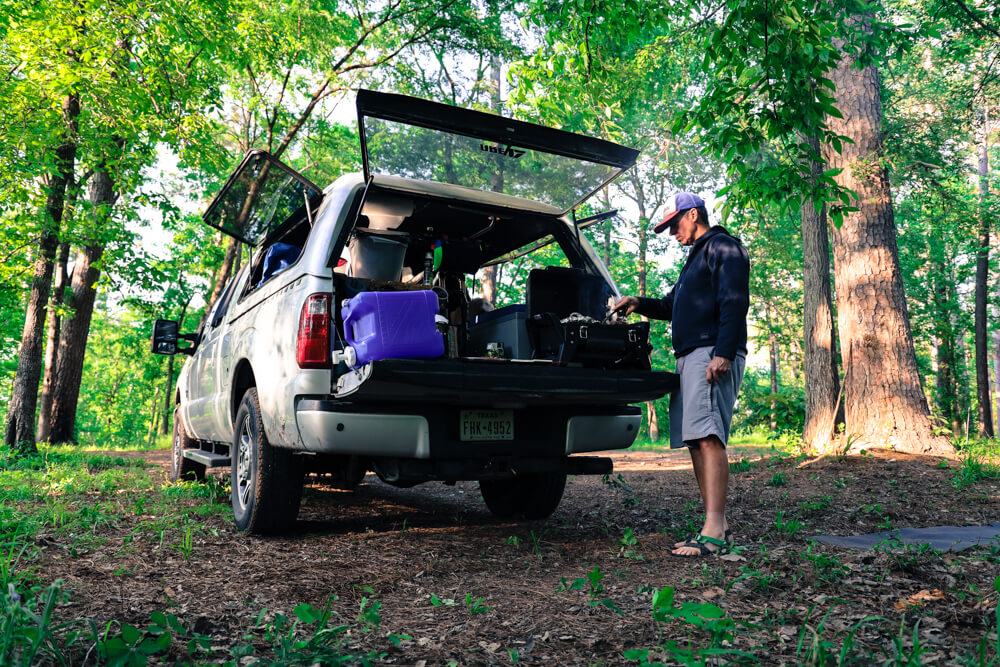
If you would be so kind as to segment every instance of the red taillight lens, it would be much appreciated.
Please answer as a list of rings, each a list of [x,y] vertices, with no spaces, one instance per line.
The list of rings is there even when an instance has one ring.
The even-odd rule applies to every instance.
[[[330,313],[330,307],[331,295],[326,293],[317,293],[309,296],[304,303],[300,316],[297,338],[297,362],[300,368],[331,368]]]

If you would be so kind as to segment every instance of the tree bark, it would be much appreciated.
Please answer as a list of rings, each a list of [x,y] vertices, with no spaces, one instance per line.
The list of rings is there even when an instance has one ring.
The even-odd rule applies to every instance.
[[[64,210],[67,184],[72,180],[77,149],[76,140],[76,119],[80,111],[78,95],[70,94],[64,97],[62,105],[63,117],[66,125],[63,143],[55,150],[55,174],[49,177],[42,230],[38,251],[34,264],[32,281],[18,353],[18,362],[6,418],[5,444],[23,454],[37,452],[35,444],[36,411],[39,385],[42,368],[42,353],[45,312],[50,292],[54,259],[58,243],[58,234]]]
[[[772,435],[776,434],[777,428],[777,396],[779,392],[779,356],[780,352],[771,313],[771,306],[769,301],[765,301],[765,321],[768,331],[769,361],[770,373],[770,385],[771,399],[770,408],[771,414],[769,430]]]
[[[801,209],[801,222],[803,249],[804,334],[805,410],[803,440],[808,447],[820,453],[827,453],[833,441],[836,424],[843,419],[838,400],[840,392],[830,276],[830,247],[825,203],[818,213],[812,201],[804,200]],[[824,170],[821,162],[813,160],[811,166],[812,179],[817,180]],[[818,156],[821,142],[815,136],[808,140]]]
[[[978,412],[978,433],[981,438],[992,438],[995,434],[991,403],[989,369],[988,312],[989,253],[990,247],[990,219],[988,202],[989,194],[989,156],[988,152],[989,120],[988,109],[984,109],[981,139],[978,145],[979,201],[978,231],[979,243],[976,259],[975,300],[975,343],[976,377]]]
[[[859,209],[846,215],[841,227],[832,232],[841,344],[845,359],[844,402],[847,434],[855,436],[859,444],[889,447],[903,452],[955,456],[954,447],[945,439],[934,435],[918,370],[903,286],[890,188],[883,158],[881,130],[882,111],[877,69],[871,65],[856,70],[853,56],[846,53],[831,77],[836,87],[837,106],[844,118],[828,117],[829,129],[852,140],[844,144],[841,154],[826,146],[826,161],[830,167],[842,170],[836,177],[838,183],[859,196],[850,203]],[[864,17],[854,17],[858,27],[868,29]]]
[[[48,328],[43,382],[39,402],[39,411],[36,436],[38,442],[48,441],[54,380],[61,323],[61,316],[59,312],[64,302],[64,295],[67,278],[67,264],[70,244],[64,242],[59,244],[48,314]]]
[[[78,254],[73,272],[69,305],[74,314],[63,324],[57,356],[56,377],[52,403],[50,441],[55,442],[75,442],[75,423],[86,345],[96,294],[96,284],[101,272],[95,265],[103,256],[104,244],[99,241],[84,246]],[[108,216],[114,197],[114,183],[103,165],[94,174],[90,187],[89,198],[95,215],[101,218]],[[99,229],[104,226],[98,222],[94,229]]]

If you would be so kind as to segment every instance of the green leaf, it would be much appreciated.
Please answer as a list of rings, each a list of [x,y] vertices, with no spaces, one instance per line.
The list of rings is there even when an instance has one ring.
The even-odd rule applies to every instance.
[[[305,603],[303,603],[296,606],[293,611],[296,617],[303,622],[309,624],[313,624],[317,619],[316,611],[312,605]]]
[[[669,608],[673,606],[674,602],[674,596],[675,592],[672,587],[664,587],[655,593],[652,600],[652,606],[654,610],[658,608]]]
[[[121,635],[126,644],[130,646],[133,646],[137,643],[141,636],[141,632],[134,626],[128,624],[124,624],[121,631]]]

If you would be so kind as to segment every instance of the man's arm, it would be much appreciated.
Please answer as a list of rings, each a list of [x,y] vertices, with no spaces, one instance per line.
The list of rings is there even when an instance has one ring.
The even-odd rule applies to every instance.
[[[619,299],[614,306],[614,310],[621,311],[626,315],[636,313],[653,319],[664,320],[672,320],[673,291],[666,296],[660,299],[646,297],[624,296]]]
[[[615,305],[614,310],[621,310],[627,315],[634,312],[652,319],[663,320],[671,320],[674,297],[674,289],[664,297],[659,299],[655,298],[627,296],[621,297]]]

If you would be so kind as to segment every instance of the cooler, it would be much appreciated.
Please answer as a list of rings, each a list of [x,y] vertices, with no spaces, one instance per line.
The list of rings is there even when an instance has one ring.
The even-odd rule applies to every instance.
[[[351,298],[341,311],[347,343],[354,349],[357,359],[355,367],[361,366],[371,361],[390,358],[434,358],[444,354],[444,340],[436,326],[435,317],[439,311],[438,295],[429,290],[416,291],[384,292],[362,292]]]

